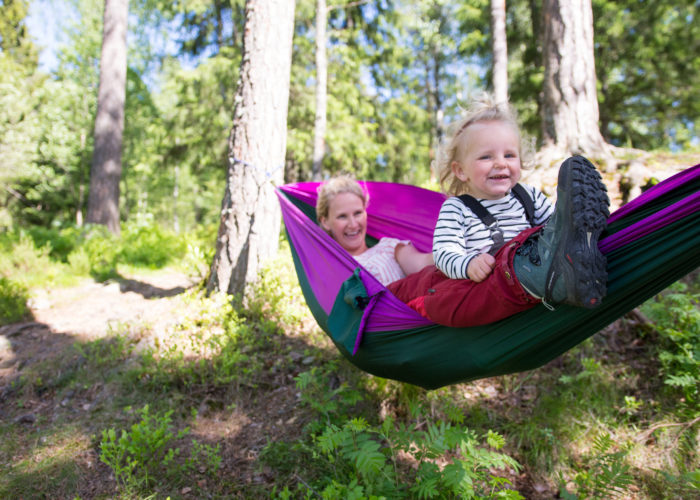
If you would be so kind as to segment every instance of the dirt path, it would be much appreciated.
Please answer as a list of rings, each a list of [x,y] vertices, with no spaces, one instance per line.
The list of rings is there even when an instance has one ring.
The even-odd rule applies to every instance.
[[[19,375],[21,370],[31,364],[43,361],[62,350],[69,343],[99,338],[124,325],[147,325],[153,332],[162,332],[178,321],[178,312],[182,307],[182,292],[196,284],[183,273],[167,270],[159,273],[126,277],[117,281],[98,283],[87,279],[75,287],[33,291],[29,304],[34,320],[0,327],[0,390]]]
[[[66,289],[42,290],[37,292],[30,303],[35,320],[48,326],[55,332],[70,333],[88,338],[97,338],[104,335],[117,323],[147,323],[157,328],[161,328],[174,321],[175,315],[171,314],[180,301],[179,295],[196,283],[183,274],[171,271],[143,276],[132,276],[121,280],[104,283],[96,283],[88,279],[77,287]]]

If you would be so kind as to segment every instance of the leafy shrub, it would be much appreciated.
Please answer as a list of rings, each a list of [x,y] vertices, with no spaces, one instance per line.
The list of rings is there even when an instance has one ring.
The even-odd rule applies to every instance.
[[[119,243],[118,238],[108,231],[106,227],[98,225],[89,226],[84,236],[84,242],[79,246],[79,251],[84,252],[90,265],[90,274],[96,281],[105,281],[117,276],[117,268],[119,248]],[[69,263],[71,258],[69,255]]]
[[[10,235],[4,235],[3,242],[3,250],[0,256],[0,273],[15,282],[30,287],[38,282],[50,282],[58,274],[57,265],[50,259],[50,247],[46,246],[38,248],[26,233],[21,232]]]
[[[493,471],[499,469],[519,469],[517,462],[508,456],[479,445],[479,440],[473,431],[441,422],[428,424],[426,431],[415,431],[401,425],[396,428],[390,417],[379,427],[370,426],[363,418],[353,418],[340,427],[331,424],[322,434],[316,437],[317,448],[334,466],[335,476],[324,490],[324,498],[346,498],[358,495],[393,498],[495,498],[523,499],[520,494],[505,487],[511,483],[508,479],[496,476]],[[486,439],[488,445],[498,451],[506,441],[499,435],[490,430]],[[415,465],[409,468],[400,466],[406,459]]]
[[[507,488],[509,481],[496,475],[495,469],[519,470],[519,464],[512,458],[497,451],[504,447],[505,441],[498,433],[489,430],[485,436],[487,446],[482,446],[476,433],[462,426],[446,423],[438,419],[424,430],[414,429],[387,416],[380,425],[371,425],[364,418],[348,416],[357,413],[357,406],[363,399],[362,392],[342,384],[334,388],[327,383],[329,375],[338,371],[334,361],[300,374],[296,379],[302,402],[322,418],[310,422],[306,430],[312,434],[312,450],[319,473],[316,486],[324,498],[500,498],[521,499],[520,494]],[[415,404],[416,417],[425,422],[434,418],[419,414],[425,411],[421,405]],[[269,445],[267,456],[273,457],[280,448]]]
[[[187,246],[183,238],[156,225],[137,224],[139,225],[127,225],[121,237],[120,262],[131,265],[152,268],[161,268],[175,259],[181,258],[186,254]]]
[[[71,227],[61,229],[38,226],[29,226],[26,230],[37,248],[49,247],[51,258],[66,262],[68,256],[76,247],[81,241],[81,232],[79,228]]]
[[[20,321],[29,315],[29,311],[26,304],[29,297],[27,289],[23,286],[4,277],[0,277],[0,325],[4,325]]]
[[[172,483],[179,484],[184,480],[184,475],[202,467],[213,477],[221,466],[220,448],[202,444],[193,439],[190,455],[180,462],[176,460],[180,455],[180,449],[173,446],[174,442],[189,434],[189,427],[174,433],[172,422],[172,410],[160,415],[151,414],[147,404],[139,412],[141,420],[119,434],[112,428],[102,431],[102,439],[100,443],[100,459],[112,469],[119,484],[129,492],[142,491],[158,483]]]
[[[664,376],[664,383],[681,391],[689,405],[697,405],[700,401],[700,308],[700,293],[692,293],[687,284],[679,282],[670,287],[667,293],[661,294],[643,305],[642,310],[654,323],[660,338],[658,345],[660,351],[659,356]]]

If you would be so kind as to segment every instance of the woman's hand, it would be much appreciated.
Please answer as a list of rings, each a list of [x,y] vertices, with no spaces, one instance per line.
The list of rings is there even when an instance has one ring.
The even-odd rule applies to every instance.
[[[482,253],[471,259],[467,268],[467,273],[470,279],[475,282],[480,282],[487,278],[491,273],[495,265],[495,258],[491,255],[487,253]]]

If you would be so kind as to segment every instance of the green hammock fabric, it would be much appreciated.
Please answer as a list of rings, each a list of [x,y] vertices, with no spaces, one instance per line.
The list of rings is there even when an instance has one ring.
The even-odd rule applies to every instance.
[[[291,246],[298,277],[308,305],[320,326],[327,332],[341,353],[356,366],[371,374],[410,383],[428,389],[481,378],[529,370],[540,367],[597,332],[700,265],[700,213],[696,210],[688,216],[607,254],[609,279],[608,294],[600,307],[592,310],[562,305],[552,312],[541,306],[490,325],[458,329],[436,325],[406,330],[372,332],[364,336],[361,347],[355,355],[350,354],[364,312],[357,305],[367,293],[356,273],[345,282],[335,301],[330,317],[322,308],[313,293],[294,245]],[[612,234],[699,190],[699,182],[695,181],[655,200],[631,216],[610,225],[606,234]],[[291,201],[308,212],[303,203]]]

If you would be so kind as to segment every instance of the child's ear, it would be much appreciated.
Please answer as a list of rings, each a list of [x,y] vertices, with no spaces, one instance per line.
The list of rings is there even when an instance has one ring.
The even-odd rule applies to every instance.
[[[323,217],[322,216],[319,220],[319,222],[322,227],[325,231],[330,232],[330,227],[327,223],[327,218]]]
[[[468,177],[459,162],[455,161],[454,160],[451,164],[451,169],[453,173],[459,180],[463,182],[467,182],[468,178]]]

